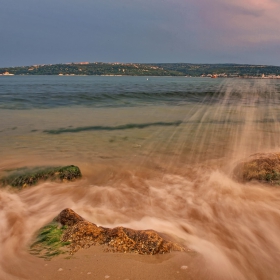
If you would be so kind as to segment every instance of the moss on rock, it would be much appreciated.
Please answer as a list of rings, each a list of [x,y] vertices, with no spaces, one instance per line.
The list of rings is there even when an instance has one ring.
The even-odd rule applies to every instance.
[[[70,244],[70,242],[65,242],[61,241],[61,238],[67,228],[67,226],[60,227],[59,223],[54,222],[49,224],[44,227],[38,232],[37,237],[35,241],[30,247],[30,253],[46,259],[50,259],[55,256],[63,253],[67,252],[67,248],[65,246]]]

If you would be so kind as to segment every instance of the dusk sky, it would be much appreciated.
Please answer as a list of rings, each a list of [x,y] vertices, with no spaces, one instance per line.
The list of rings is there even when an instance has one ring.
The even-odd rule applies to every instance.
[[[201,63],[239,63],[280,65],[280,0],[140,0],[49,0],[45,1],[37,0],[1,0],[0,11],[0,67],[89,61],[90,62],[178,62]]]

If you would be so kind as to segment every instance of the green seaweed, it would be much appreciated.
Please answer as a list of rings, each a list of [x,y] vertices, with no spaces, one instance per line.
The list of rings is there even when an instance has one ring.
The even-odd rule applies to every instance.
[[[46,259],[51,259],[51,258],[60,254],[63,254],[67,252],[67,248],[64,247],[70,244],[70,242],[63,242],[62,243],[61,238],[63,234],[67,228],[67,226],[59,227],[61,226],[57,223],[53,222],[40,229],[38,233],[35,241],[30,247],[30,253]]]
[[[72,128],[62,128],[50,130],[45,130],[42,132],[46,133],[51,134],[57,135],[55,134],[70,133],[77,133],[87,131],[110,131],[119,130],[138,129],[142,129],[153,126],[178,126],[183,123],[181,122],[183,121],[176,121],[172,122],[164,122],[144,123],[137,124],[131,123],[123,125],[113,126],[91,126]]]
[[[79,167],[72,165],[67,166],[59,167],[38,167],[30,169],[31,168],[20,168],[14,171],[9,175],[1,179],[0,178],[0,183],[4,186],[9,185],[21,189],[27,186],[31,186],[35,185],[39,182],[48,180],[55,181],[72,181],[82,176]]]

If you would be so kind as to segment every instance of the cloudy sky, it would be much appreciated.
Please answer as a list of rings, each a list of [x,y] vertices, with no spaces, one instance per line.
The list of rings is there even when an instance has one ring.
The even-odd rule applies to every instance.
[[[25,65],[89,61],[116,62],[179,62],[202,63],[242,63],[280,65],[280,0],[130,0],[5,0],[0,0],[0,67]]]

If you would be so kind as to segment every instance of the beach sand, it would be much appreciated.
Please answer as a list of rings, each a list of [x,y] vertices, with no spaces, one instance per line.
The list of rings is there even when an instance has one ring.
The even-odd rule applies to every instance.
[[[104,246],[93,246],[88,249],[81,249],[74,256],[62,255],[55,257],[49,261],[32,256],[27,256],[10,267],[11,273],[15,275],[10,279],[28,279],[32,280],[49,279],[67,279],[71,280],[92,279],[121,279],[125,280],[140,279],[164,279],[168,280],[175,279],[212,279],[203,274],[201,268],[197,265],[202,263],[201,256],[194,252],[173,252],[169,254],[148,256],[135,254],[113,253],[104,252]]]

